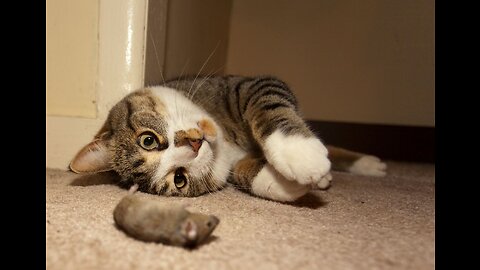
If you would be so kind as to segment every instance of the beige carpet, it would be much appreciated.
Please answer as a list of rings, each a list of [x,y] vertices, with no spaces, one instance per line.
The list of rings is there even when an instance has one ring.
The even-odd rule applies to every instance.
[[[158,244],[136,241],[115,228],[112,215],[115,204],[128,192],[113,184],[110,174],[91,176],[81,176],[68,172],[47,169],[47,269],[252,269],[434,269],[435,245],[435,176],[434,165],[389,162],[389,176],[382,178],[355,176],[344,173],[334,173],[333,187],[327,191],[315,191],[302,198],[295,204],[283,204],[254,197],[231,188],[216,193],[195,198],[171,198],[142,194],[155,199],[172,202],[185,202],[190,204],[189,210],[218,215],[221,221],[208,243],[192,251]]]

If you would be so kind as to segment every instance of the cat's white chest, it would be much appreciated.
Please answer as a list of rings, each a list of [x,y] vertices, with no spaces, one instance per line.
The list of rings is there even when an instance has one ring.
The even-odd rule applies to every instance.
[[[233,166],[240,160],[245,157],[247,153],[245,151],[235,144],[230,143],[222,140],[219,150],[214,168],[215,175],[217,179],[225,183],[231,171],[233,171]]]

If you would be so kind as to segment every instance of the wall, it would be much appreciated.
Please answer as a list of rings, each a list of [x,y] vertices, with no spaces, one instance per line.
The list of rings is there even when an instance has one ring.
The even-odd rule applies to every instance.
[[[280,0],[233,0],[226,72],[245,75],[266,74],[276,75],[288,82],[298,96],[302,110],[307,118],[317,120],[424,126],[435,126],[434,113],[434,76],[435,72],[434,19],[435,2],[431,0],[366,0],[362,1],[350,0],[339,1],[331,0],[304,0],[300,1]]]
[[[168,0],[167,30],[165,58],[165,79],[170,79],[181,75],[212,74],[222,74],[225,68],[228,40],[230,13],[232,2],[231,0]]]
[[[75,1],[70,0],[47,0],[47,100],[47,111],[48,115],[78,116],[90,118],[96,118],[95,91],[98,47],[97,37],[98,29],[98,0],[90,0]]]
[[[145,54],[145,34],[148,9],[147,0],[105,0],[89,2],[89,8],[80,8],[83,4],[72,1],[56,1],[48,0],[47,5],[47,161],[47,167],[54,168],[67,169],[69,163],[76,153],[86,144],[91,141],[105,120],[111,107],[127,94],[143,86],[144,82]],[[91,55],[97,56],[87,61],[76,55],[82,56]],[[83,96],[77,95],[80,90],[90,94]],[[89,23],[81,24],[82,18],[88,18]],[[61,27],[62,31],[50,30],[54,27]],[[91,30],[91,22],[98,26]],[[80,22],[71,22],[72,18]],[[84,36],[83,31],[90,33]],[[79,85],[83,86],[79,91]],[[80,42],[79,38],[85,39]]]

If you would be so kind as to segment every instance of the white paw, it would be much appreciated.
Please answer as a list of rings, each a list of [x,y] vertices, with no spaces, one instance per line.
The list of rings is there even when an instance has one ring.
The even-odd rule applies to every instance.
[[[253,180],[251,188],[253,193],[259,196],[277,201],[285,202],[289,201],[293,201],[307,193],[310,189],[308,186],[302,185],[296,182],[287,180],[270,165],[266,164],[261,170]]]
[[[328,152],[326,148],[319,139],[313,137],[307,138],[299,135],[291,136],[285,136],[282,132],[277,130],[273,134],[269,136],[265,142],[264,151],[267,161],[279,172],[288,179],[296,181],[301,184],[305,185],[314,184],[318,184],[330,170],[331,164],[327,157]]]
[[[327,189],[331,186],[331,182],[333,178],[331,174],[329,173],[328,173],[323,177],[322,177],[316,186],[317,187],[320,189]]]
[[[352,173],[361,175],[374,176],[385,176],[386,174],[386,169],[387,167],[385,163],[381,162],[381,160],[377,157],[368,155],[368,156],[361,157],[361,158],[354,162],[352,166],[347,170]]]

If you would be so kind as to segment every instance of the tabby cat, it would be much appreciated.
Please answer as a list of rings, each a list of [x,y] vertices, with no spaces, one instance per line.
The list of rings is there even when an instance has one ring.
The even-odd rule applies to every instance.
[[[174,79],[159,86],[147,87],[129,94],[112,108],[106,121],[91,142],[81,149],[70,164],[71,170],[78,173],[89,173],[113,170],[120,175],[122,185],[138,184],[141,191],[169,196],[196,196],[221,189],[229,183],[236,187],[261,197],[278,201],[293,201],[315,188],[327,189],[331,182],[330,168],[360,174],[381,176],[385,175],[386,165],[376,157],[333,147],[327,147],[314,134],[300,115],[296,99],[286,83],[274,77],[216,76]]]

